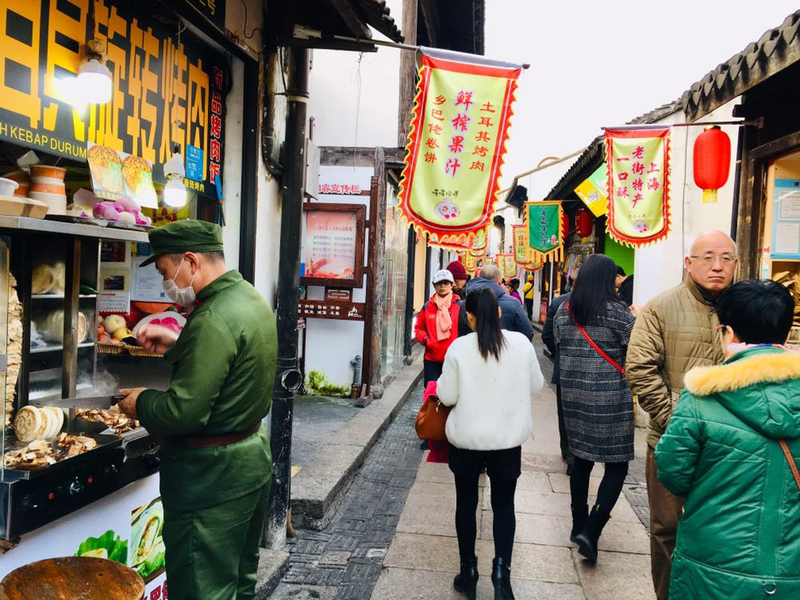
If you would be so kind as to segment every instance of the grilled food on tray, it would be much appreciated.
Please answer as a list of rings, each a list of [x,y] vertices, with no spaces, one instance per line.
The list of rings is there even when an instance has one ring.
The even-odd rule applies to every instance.
[[[17,439],[22,442],[31,442],[37,440],[51,440],[57,437],[64,423],[64,413],[60,408],[47,406],[39,408],[34,406],[25,406],[20,408],[14,420],[14,428],[16,432]]]
[[[96,448],[98,443],[91,437],[68,435],[62,432],[54,444],[43,440],[36,440],[19,449],[6,452],[4,456],[4,463],[7,469],[36,469],[46,467],[62,460],[82,454]]]
[[[117,433],[124,433],[130,431],[139,427],[139,421],[128,417],[119,411],[118,407],[114,406],[107,410],[97,409],[77,410],[75,414],[76,418],[104,424],[108,427],[113,429]]]

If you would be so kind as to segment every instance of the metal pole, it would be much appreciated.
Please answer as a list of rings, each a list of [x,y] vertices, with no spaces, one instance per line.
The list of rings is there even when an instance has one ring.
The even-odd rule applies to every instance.
[[[298,332],[297,325],[300,247],[304,171],[306,167],[305,151],[307,114],[309,55],[308,49],[294,48],[290,50],[290,69],[287,96],[287,109],[285,154],[286,158],[283,177],[281,221],[281,250],[278,275],[277,330],[279,343],[276,378],[273,397],[270,438],[273,460],[273,476],[270,503],[265,534],[266,546],[275,549],[283,548],[286,538],[287,512],[290,507],[291,453],[293,410],[293,396],[301,381],[297,365]]]

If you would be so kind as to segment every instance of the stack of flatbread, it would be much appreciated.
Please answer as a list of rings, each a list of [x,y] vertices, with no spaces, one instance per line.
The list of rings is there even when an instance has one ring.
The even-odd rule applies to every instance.
[[[23,328],[22,321],[23,317],[22,304],[19,299],[16,287],[17,283],[13,275],[9,274],[8,307],[8,346],[7,350],[8,360],[5,393],[5,428],[10,425],[14,404],[17,383],[22,362],[22,346]]]

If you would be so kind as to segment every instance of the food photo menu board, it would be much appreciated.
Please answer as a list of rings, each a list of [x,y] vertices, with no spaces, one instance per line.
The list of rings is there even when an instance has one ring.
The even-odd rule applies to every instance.
[[[341,287],[362,287],[365,206],[346,204],[305,204],[304,209],[304,270],[302,274],[301,283],[305,285],[317,285]]]

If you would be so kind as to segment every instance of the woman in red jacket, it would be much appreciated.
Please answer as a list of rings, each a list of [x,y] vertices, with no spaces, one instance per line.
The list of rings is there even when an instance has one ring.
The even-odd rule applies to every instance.
[[[452,273],[447,270],[439,270],[433,275],[432,282],[435,289],[435,293],[429,302],[424,305],[417,318],[415,328],[415,334],[417,341],[425,347],[424,362],[424,380],[426,386],[428,382],[437,380],[441,375],[446,352],[450,345],[458,336],[458,323],[460,308],[460,304],[453,292],[454,279]]]

